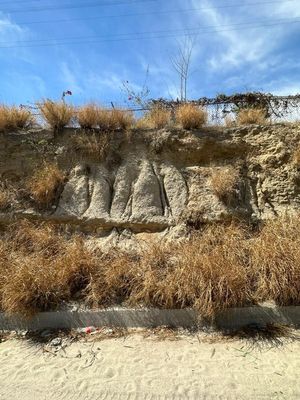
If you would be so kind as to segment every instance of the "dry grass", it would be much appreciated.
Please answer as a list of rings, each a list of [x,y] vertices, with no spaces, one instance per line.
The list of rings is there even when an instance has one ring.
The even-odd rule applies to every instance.
[[[113,131],[118,129],[122,130],[126,130],[130,128],[134,125],[134,117],[132,112],[120,109],[112,109],[110,115],[109,128]]]
[[[161,129],[166,127],[170,124],[171,120],[171,112],[165,108],[160,106],[153,106],[150,111],[146,113],[144,117],[139,122],[138,126],[144,125],[145,128],[150,128]]]
[[[232,128],[236,126],[236,121],[232,116],[226,115],[226,117],[224,119],[225,126],[228,128]]]
[[[106,253],[89,249],[81,237],[64,235],[52,226],[45,224],[37,226],[27,222],[12,226],[2,236],[0,242],[0,308],[6,312],[29,316],[38,311],[56,308],[64,301],[81,298],[91,306],[103,307],[119,304],[128,304],[134,306],[151,306],[163,308],[193,307],[204,317],[211,319],[219,312],[229,307],[245,306],[259,301],[274,300],[281,305],[300,304],[300,229],[296,219],[287,218],[271,221],[254,234],[245,227],[234,224],[209,226],[201,233],[185,243],[169,245],[157,244],[150,244],[142,251],[136,254],[128,254],[116,249]]]
[[[220,170],[214,170],[211,176],[211,184],[213,191],[219,199],[229,206],[235,200],[236,190],[239,180],[239,171],[230,166]]]
[[[237,117],[236,119],[237,125],[252,125],[250,124],[264,125],[268,123],[268,119],[266,115],[266,111],[263,109],[257,109],[249,108],[247,109],[242,109],[237,113]]]
[[[54,102],[50,100],[46,100],[42,102],[37,104],[43,118],[54,131],[59,131],[67,126],[72,123],[75,113],[74,109],[73,107],[62,102]]]
[[[73,146],[75,150],[79,150],[82,154],[96,161],[102,161],[105,157],[109,148],[110,139],[108,133],[102,133],[100,136],[95,133],[92,135],[87,135],[83,133],[78,133],[73,136]]]
[[[15,197],[15,192],[5,183],[7,182],[0,181],[0,211],[4,211],[11,206],[12,202],[13,202]]]
[[[35,123],[35,118],[29,110],[24,109],[13,106],[9,107],[10,106],[0,105],[0,132],[8,132],[31,128]]]
[[[184,129],[198,129],[202,127],[207,121],[207,112],[203,109],[198,107],[191,104],[186,104],[179,106],[176,112],[176,122]]]
[[[92,129],[97,127],[98,125],[99,119],[98,114],[99,116],[99,107],[92,103],[83,106],[78,109],[77,115],[77,119],[79,124],[82,129]]]
[[[111,111],[103,108],[98,108],[97,117],[97,125],[101,131],[107,132],[111,130]]]
[[[41,207],[48,207],[52,204],[56,197],[58,189],[65,179],[65,175],[59,168],[55,163],[45,162],[43,166],[34,173],[27,183],[27,187],[29,192],[31,196],[37,204]]]
[[[260,301],[269,300],[274,300],[277,304],[282,305],[300,304],[300,230],[298,218],[288,217],[268,222],[257,237],[253,239],[253,243],[251,247],[251,267],[257,279],[256,286],[256,296]]]

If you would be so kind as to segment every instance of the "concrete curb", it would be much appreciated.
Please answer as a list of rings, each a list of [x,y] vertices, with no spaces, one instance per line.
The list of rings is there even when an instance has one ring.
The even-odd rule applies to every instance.
[[[231,330],[240,328],[252,324],[262,325],[263,326],[269,323],[277,323],[299,327],[300,325],[300,306],[291,306],[285,307],[267,306],[262,306],[229,309],[218,315],[212,325],[203,320],[193,309],[140,309],[114,308],[91,311],[65,311],[47,312],[39,313],[31,319],[25,319],[0,313],[0,330],[19,330],[24,329],[29,330],[77,328],[82,328],[88,326],[104,327],[147,328],[162,326],[189,328],[203,328],[209,326],[218,329]]]

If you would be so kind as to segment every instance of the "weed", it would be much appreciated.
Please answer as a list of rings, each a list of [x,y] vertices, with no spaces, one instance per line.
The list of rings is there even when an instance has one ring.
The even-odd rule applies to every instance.
[[[203,109],[198,107],[191,104],[184,104],[180,106],[179,106],[177,110],[176,111],[176,121],[182,128],[187,129],[197,129],[202,127],[207,121],[207,112]]]
[[[34,125],[35,121],[34,117],[30,111],[23,108],[19,108],[14,106],[10,107],[5,105],[0,105],[0,132],[9,132],[16,131],[24,129],[29,129]]]
[[[56,197],[58,188],[64,181],[65,175],[59,168],[55,163],[45,162],[43,166],[34,173],[27,183],[27,187],[29,191],[31,196],[37,204],[41,207],[48,207],[52,204]]]
[[[237,113],[237,117],[236,119],[237,125],[249,125],[254,124],[261,125],[265,125],[268,121],[266,114],[266,112],[264,109],[248,108],[244,108],[246,109],[242,109]]]
[[[74,109],[72,106],[68,105],[63,102],[54,102],[48,99],[42,102],[37,104],[40,111],[44,119],[53,130],[57,132],[61,130],[67,126],[71,123],[74,117]]]

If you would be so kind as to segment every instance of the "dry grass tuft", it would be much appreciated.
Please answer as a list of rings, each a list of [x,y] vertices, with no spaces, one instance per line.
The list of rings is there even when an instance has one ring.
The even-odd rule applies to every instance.
[[[182,128],[187,129],[198,129],[202,127],[207,121],[208,115],[207,117],[207,112],[203,109],[198,107],[191,104],[186,104],[179,106],[176,112],[176,122],[179,123]]]
[[[146,113],[139,123],[140,124],[144,124],[144,127],[149,128],[161,129],[169,125],[171,121],[171,112],[165,108],[160,106],[153,106],[150,111]]]
[[[252,270],[257,279],[256,286],[256,296],[259,301],[273,300],[280,305],[285,305],[300,304],[300,230],[298,218],[286,217],[286,218],[269,221],[262,229],[259,235],[253,239],[250,256]]]
[[[74,149],[82,152],[86,156],[96,161],[101,161],[106,157],[109,147],[110,139],[108,133],[103,133],[100,135],[95,134],[91,135],[81,134],[83,133],[77,134],[73,136]]]
[[[107,132],[111,130],[111,111],[103,108],[98,108],[97,117],[97,125],[101,131]]]
[[[60,131],[71,123],[72,123],[75,113],[74,109],[73,107],[62,102],[54,102],[48,99],[37,104],[40,111],[44,119],[48,124],[54,131]]]
[[[77,115],[77,119],[79,124],[82,129],[89,129],[89,130],[97,127],[98,126],[99,118],[99,109],[96,104],[91,103],[83,106],[78,109]]]
[[[219,170],[214,170],[211,176],[211,185],[214,192],[219,199],[228,205],[232,204],[235,198],[236,194],[236,190],[239,180],[239,173],[234,167],[229,167]]]
[[[30,111],[22,108],[14,107],[16,106],[8,107],[10,106],[0,105],[0,132],[9,132],[16,131],[24,129],[29,129],[34,125],[35,121],[34,117]]]
[[[36,170],[36,171],[27,183],[27,187],[32,197],[37,204],[42,207],[48,207],[52,204],[56,197],[57,191],[60,186],[64,181],[65,175],[59,168],[55,163],[45,162],[42,168]]]
[[[122,130],[126,130],[130,128],[134,125],[134,117],[132,112],[120,109],[112,109],[110,115],[109,126],[112,131],[119,129]]]
[[[228,128],[232,128],[236,126],[236,121],[232,116],[226,115],[226,117],[224,119],[225,126]]]
[[[237,114],[237,118],[236,119],[237,125],[252,125],[250,124],[264,125],[268,123],[268,119],[266,114],[266,110],[262,109],[246,108],[245,109],[241,109]]]

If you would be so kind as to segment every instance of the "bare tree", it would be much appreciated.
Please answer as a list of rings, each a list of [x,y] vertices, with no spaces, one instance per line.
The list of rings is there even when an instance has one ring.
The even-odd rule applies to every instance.
[[[178,50],[176,55],[171,58],[171,62],[173,67],[178,74],[180,79],[180,101],[186,101],[187,97],[187,87],[190,70],[190,65],[192,53],[194,47],[195,39],[188,37],[182,43],[178,43]]]

